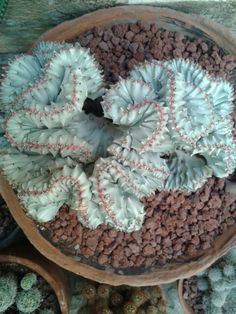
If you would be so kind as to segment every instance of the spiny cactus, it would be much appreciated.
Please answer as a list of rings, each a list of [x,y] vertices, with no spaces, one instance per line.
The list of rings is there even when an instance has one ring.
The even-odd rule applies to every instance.
[[[22,279],[21,278],[20,285],[22,289],[27,291],[31,289],[37,282],[37,275],[34,273],[30,273],[26,274]]]
[[[106,285],[94,283],[83,280],[80,284],[77,293],[82,295],[84,297],[84,301],[78,313],[79,314],[91,313],[100,314],[111,314],[109,313],[118,314],[125,314],[148,313],[166,314],[165,304],[161,294],[159,287],[152,287],[134,288],[126,286],[114,287]]]
[[[180,190],[195,191],[211,176],[225,177],[236,168],[235,144],[233,139],[231,115],[232,111],[233,89],[229,83],[223,80],[212,78],[198,66],[185,60],[177,60],[145,63],[135,68],[128,79],[122,79],[104,93],[102,75],[93,57],[78,44],[54,43],[40,43],[35,47],[31,56],[21,56],[10,64],[1,88],[2,106],[0,152],[0,166],[11,184],[17,189],[19,198],[29,215],[42,223],[52,219],[64,202],[77,212],[79,221],[87,227],[94,228],[103,223],[122,231],[129,232],[141,229],[144,217],[144,207],[139,198],[153,194],[157,190]],[[83,105],[87,96],[93,99],[103,94],[102,104],[104,117],[99,118],[83,113]]]
[[[15,276],[13,274],[9,273],[10,274],[2,275],[0,277],[0,312],[4,312],[5,311],[15,302],[15,298],[17,293],[17,280]]]
[[[232,260],[232,257],[235,253],[235,247],[230,252],[220,259],[202,274],[197,279],[197,285],[198,289],[202,292],[203,298],[203,302],[206,313],[210,314],[221,313],[229,313],[224,311],[227,306],[227,299],[231,292],[236,290],[236,276],[235,271],[236,263],[236,259]]]
[[[43,297],[41,293],[37,288],[37,275],[34,273],[26,273],[23,277],[19,278],[13,273],[6,274],[0,274],[0,312],[2,313],[10,309],[10,307],[14,305],[20,313],[28,313],[26,314],[32,313],[39,308],[43,300]],[[52,313],[51,309],[48,309],[49,312],[43,312],[43,309],[40,313],[44,314],[48,314]]]
[[[16,297],[16,305],[18,310],[23,313],[31,313],[35,311],[40,305],[42,301],[42,297],[40,292],[37,288],[33,288],[30,290],[23,290],[19,292],[18,293]]]

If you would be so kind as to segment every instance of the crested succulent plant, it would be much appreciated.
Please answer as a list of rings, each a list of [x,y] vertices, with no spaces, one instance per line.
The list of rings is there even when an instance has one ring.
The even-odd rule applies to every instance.
[[[14,305],[20,313],[28,313],[26,314],[32,313],[36,310],[38,310],[43,300],[43,297],[41,293],[37,288],[37,275],[34,273],[27,273],[20,278],[13,273],[0,274],[0,312],[3,313],[8,310]]]
[[[42,223],[53,218],[64,202],[77,211],[80,222],[87,227],[94,228],[103,223],[107,224],[119,230],[130,232],[141,229],[144,217],[144,207],[139,198],[153,194],[156,190],[180,190],[195,191],[211,176],[225,177],[236,168],[235,146],[232,134],[232,124],[231,120],[233,92],[232,86],[226,81],[211,77],[197,65],[184,60],[145,63],[132,70],[128,79],[122,79],[108,90],[104,92],[102,75],[93,57],[78,44],[56,43],[44,42],[33,48],[33,55],[23,55],[10,64],[1,88],[2,108],[0,137],[0,166],[11,184],[17,189],[19,198],[29,215]],[[82,112],[86,97],[93,99],[103,94],[102,106],[105,117],[100,118]]]
[[[161,155],[168,156],[167,162],[170,172],[165,184],[165,189],[170,190],[175,190],[177,189],[194,191],[201,186],[210,176],[225,177],[232,173],[236,166],[235,145],[232,134],[232,126],[231,115],[233,107],[233,86],[225,80],[213,78],[199,66],[186,60],[178,59],[162,62],[149,62],[137,67],[131,71],[130,76],[132,79],[141,80],[152,87],[155,92],[156,96],[155,100],[162,103],[167,112],[168,120],[164,126],[168,128],[165,134],[165,139],[160,141],[160,144],[168,143],[166,149],[163,147],[161,152],[152,145],[151,149],[161,153]]]
[[[224,311],[227,307],[227,299],[230,298],[232,292],[235,296],[236,282],[236,276],[235,271],[236,263],[236,259],[232,260],[231,258],[234,254],[235,257],[236,248],[234,246],[231,251],[220,259],[197,278],[197,287],[201,292],[203,296],[203,302],[206,313],[210,314],[221,313],[229,313]]]

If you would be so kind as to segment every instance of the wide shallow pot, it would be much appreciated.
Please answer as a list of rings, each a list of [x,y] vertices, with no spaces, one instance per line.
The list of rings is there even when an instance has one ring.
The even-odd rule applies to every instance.
[[[10,209],[14,217],[34,246],[45,256],[59,265],[73,272],[96,281],[116,285],[126,284],[134,286],[145,286],[171,282],[177,279],[182,278],[189,277],[202,270],[208,267],[229,250],[236,242],[236,225],[232,226],[221,236],[216,239],[212,247],[206,251],[200,252],[197,257],[189,259],[183,259],[181,263],[169,263],[163,266],[137,274],[122,275],[118,273],[114,273],[110,270],[102,270],[95,267],[87,265],[70,256],[67,256],[43,237],[38,230],[35,224],[25,213],[19,202],[15,193],[3,176],[0,176],[0,190]],[[94,27],[103,27],[121,23],[134,22],[141,20],[145,22],[155,23],[160,27],[173,31],[179,31],[191,37],[200,37],[215,43],[229,53],[236,55],[236,40],[227,29],[213,22],[208,21],[201,17],[189,15],[167,9],[162,9],[146,6],[126,6],[103,10],[89,14],[68,22],[65,22],[43,34],[33,45],[43,40],[52,40],[56,41],[69,40]]]
[[[177,286],[179,300],[181,305],[183,309],[186,314],[194,314],[194,312],[190,306],[188,305],[183,296],[183,282],[184,280],[182,279],[178,281]]]
[[[65,271],[60,268],[56,265],[49,261],[35,250],[33,246],[24,243],[24,244],[16,246],[1,250],[0,255],[0,263],[6,262],[19,264],[28,268],[39,275],[47,282],[54,292],[57,298],[60,308],[62,314],[68,314],[69,310],[69,302],[70,298],[69,291],[69,285]]]

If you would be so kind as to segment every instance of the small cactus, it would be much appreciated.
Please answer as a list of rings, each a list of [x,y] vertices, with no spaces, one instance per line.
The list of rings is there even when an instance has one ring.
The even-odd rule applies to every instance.
[[[142,290],[143,289],[138,289],[133,290],[131,296],[131,301],[138,307],[143,304],[146,300],[146,298],[145,294]]]
[[[33,289],[27,291],[25,290],[20,291],[17,295],[16,298],[16,305],[18,310],[23,313],[31,313],[35,311],[40,305],[42,301],[42,296],[40,292],[37,288],[33,288]]]
[[[112,292],[111,299],[111,304],[116,307],[121,305],[123,302],[124,298],[121,293],[115,292],[113,294]]]
[[[34,285],[36,284],[37,280],[37,275],[34,273],[29,273],[25,275],[24,276],[21,280],[20,283],[20,285],[22,289],[28,291],[26,290],[30,290],[33,286]]]
[[[148,307],[146,313],[147,314],[160,314],[158,307],[151,305],[149,306]]]
[[[128,302],[124,303],[123,308],[124,314],[135,314],[137,310],[137,307],[133,301],[126,301]]]
[[[9,273],[10,274],[2,275],[0,277],[0,312],[4,312],[5,311],[15,302],[15,298],[17,293],[17,279],[13,274]]]
[[[90,283],[86,284],[85,284],[82,289],[82,294],[84,298],[89,300],[94,298],[96,295],[96,289],[94,285],[92,284],[88,284]]]
[[[108,297],[109,299],[110,290],[111,290],[109,286],[104,284],[104,285],[102,284],[100,285],[99,286],[97,290],[97,293],[99,297],[107,299]]]
[[[213,267],[209,269],[208,274],[209,279],[213,282],[215,282],[219,281],[222,277],[222,273],[220,269],[219,268],[215,268]]]
[[[3,313],[9,309],[13,305],[17,308],[20,313],[24,313],[28,314],[33,313],[35,310],[39,310],[39,314],[50,314],[54,312],[50,309],[39,309],[43,301],[43,297],[41,293],[37,287],[37,275],[31,272],[27,273],[18,279],[18,275],[16,276],[13,272],[4,275],[0,273],[0,313]]]
[[[204,278],[199,278],[197,282],[197,288],[201,291],[207,291],[209,287],[208,281]]]
[[[92,283],[89,281],[85,280],[79,282],[78,287],[78,293],[82,295],[84,299],[84,304],[78,314],[88,314],[92,313],[97,314],[135,314],[139,313],[141,314],[146,313],[148,306],[152,306],[158,310],[158,314],[166,314],[166,306],[164,301],[160,292],[160,288],[155,286],[151,287],[144,287],[136,288],[125,286],[113,287],[108,285],[102,284]]]
[[[235,258],[235,248],[234,248],[221,258],[203,273],[197,277],[197,287],[201,292],[203,296],[203,302],[204,308],[206,313],[213,314],[220,314],[227,313],[229,312],[224,310],[227,306],[227,299],[231,292],[236,291],[236,271],[235,273],[236,265],[236,259],[232,258],[234,256]]]

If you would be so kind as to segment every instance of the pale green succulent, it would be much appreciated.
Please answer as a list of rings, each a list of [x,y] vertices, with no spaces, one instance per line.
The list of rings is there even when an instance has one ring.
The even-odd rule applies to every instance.
[[[5,274],[0,274],[0,312],[4,314],[7,310],[10,314],[11,308],[14,313],[14,306],[20,313],[24,313],[28,314],[31,313],[35,313],[35,310],[38,310],[41,304],[44,300],[43,295],[37,287],[36,289],[37,283],[37,275],[34,273],[27,273],[20,279],[13,273],[9,273]]]
[[[236,259],[231,259],[235,252],[235,248],[232,248],[228,253],[217,261],[210,267],[200,276],[197,277],[197,286],[203,296],[203,302],[205,311],[207,314],[224,313],[228,314],[227,307],[228,309],[228,300],[232,298],[233,294],[235,297],[236,281],[236,275],[235,271],[236,265]],[[230,304],[229,308],[231,308]]]
[[[225,177],[232,173],[236,166],[235,145],[232,134],[232,123],[231,119],[233,94],[233,87],[225,80],[212,78],[198,66],[186,60],[156,61],[144,63],[130,72],[130,78],[122,79],[108,90],[104,90],[103,77],[95,60],[86,49],[77,44],[43,42],[34,48],[32,55],[24,55],[11,62],[2,84],[1,90],[0,143],[0,167],[11,184],[16,188],[20,200],[30,216],[38,221],[43,222],[53,219],[61,206],[65,203],[72,209],[76,210],[79,221],[88,228],[94,228],[103,223],[122,231],[129,232],[141,229],[145,213],[140,198],[151,195],[157,190],[173,190],[196,191],[210,176]],[[102,95],[103,118],[99,118],[83,112],[84,103],[87,97],[94,99]]]

